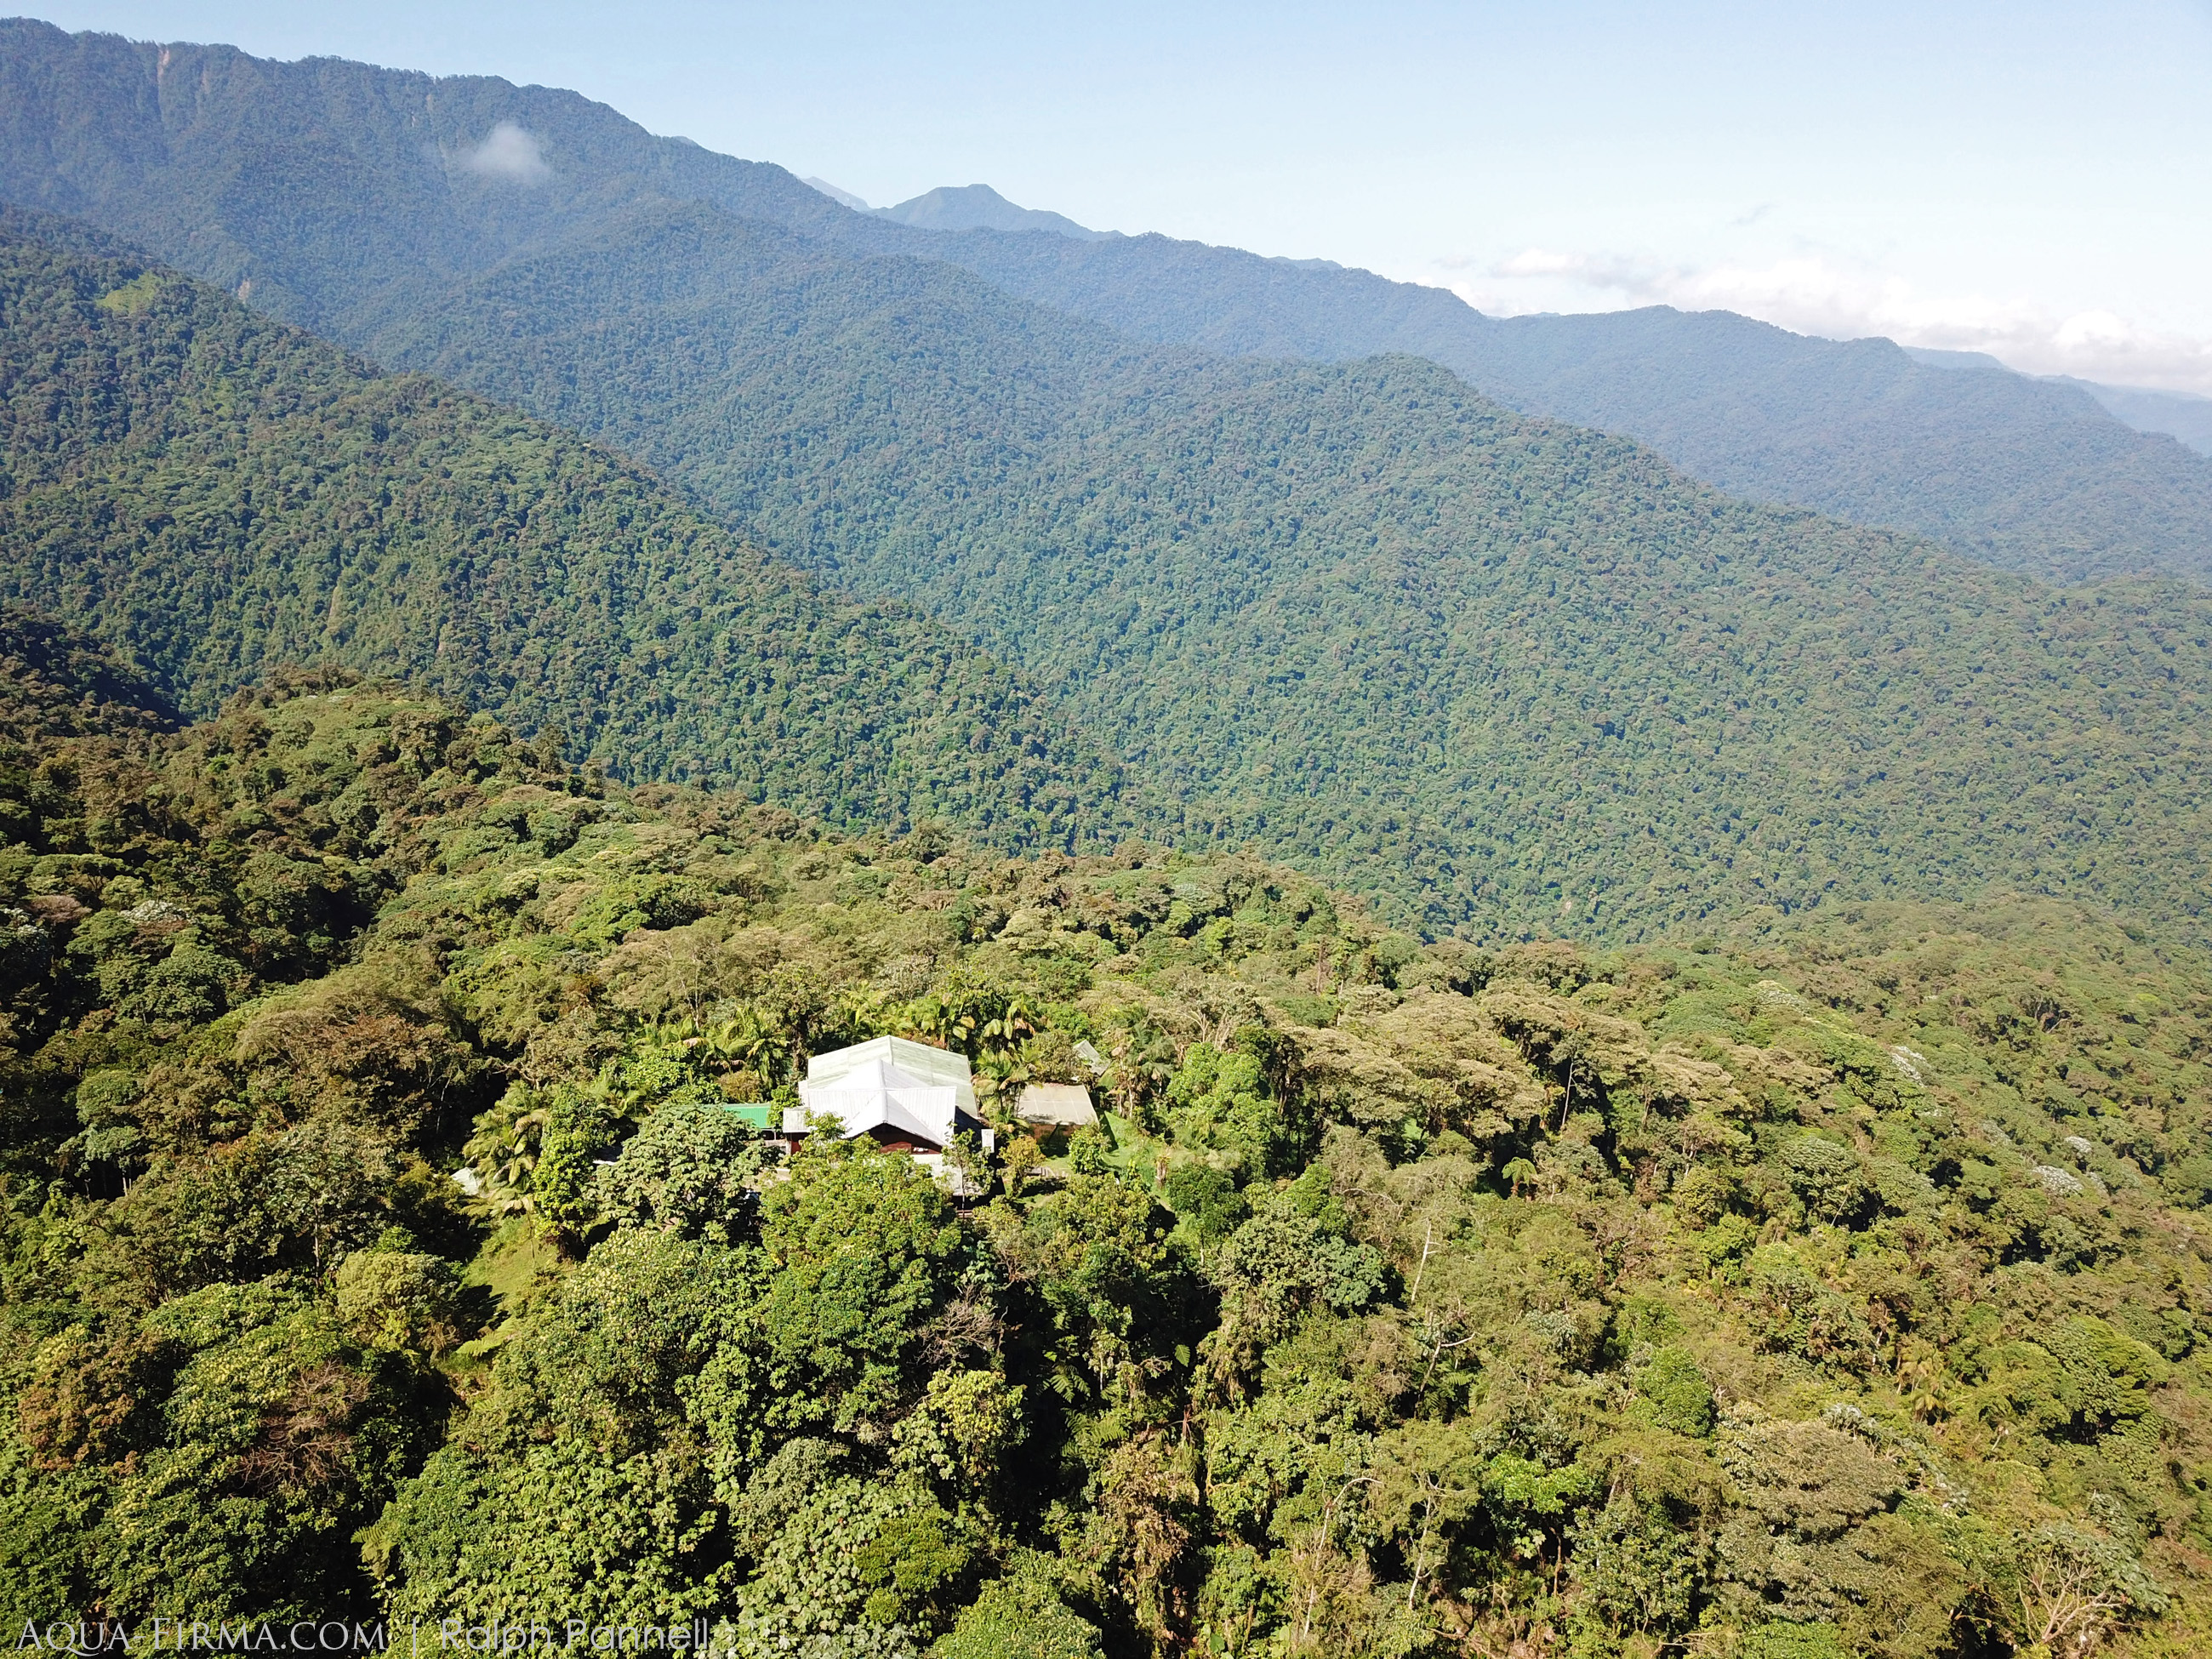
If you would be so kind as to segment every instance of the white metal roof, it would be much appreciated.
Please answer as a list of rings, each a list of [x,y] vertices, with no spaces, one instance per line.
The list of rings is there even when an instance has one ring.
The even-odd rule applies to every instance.
[[[975,1114],[975,1097],[969,1063],[961,1054],[902,1038],[884,1037],[811,1058],[806,1078],[799,1084],[799,1109],[787,1115],[786,1130],[803,1131],[808,1114],[839,1120],[847,1139],[880,1128],[894,1130],[939,1148],[951,1145],[958,1119]]]
[[[811,1057],[802,1091],[809,1084],[818,1085],[866,1068],[878,1061],[886,1061],[913,1079],[955,1088],[960,1110],[973,1113],[975,1102],[968,1059],[957,1052],[896,1036],[886,1036]]]

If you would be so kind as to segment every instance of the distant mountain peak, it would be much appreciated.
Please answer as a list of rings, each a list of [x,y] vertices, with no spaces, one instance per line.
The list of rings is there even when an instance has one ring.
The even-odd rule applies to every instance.
[[[876,211],[862,198],[817,176],[805,176],[801,182],[845,206],[856,211],[866,213]]]
[[[921,228],[949,231],[981,228],[1005,231],[1042,231],[1079,240],[1100,240],[1119,237],[1120,232],[1091,230],[1059,214],[1047,210],[1024,209],[1007,200],[987,185],[975,184],[963,187],[941,186],[890,207],[872,210],[875,215]]]

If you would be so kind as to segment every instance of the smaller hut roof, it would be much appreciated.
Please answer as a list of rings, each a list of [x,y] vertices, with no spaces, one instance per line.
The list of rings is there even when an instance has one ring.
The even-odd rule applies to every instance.
[[[1086,1086],[1078,1084],[1030,1084],[1024,1087],[1018,1099],[1018,1112],[1022,1121],[1059,1127],[1074,1127],[1097,1123],[1097,1115]]]

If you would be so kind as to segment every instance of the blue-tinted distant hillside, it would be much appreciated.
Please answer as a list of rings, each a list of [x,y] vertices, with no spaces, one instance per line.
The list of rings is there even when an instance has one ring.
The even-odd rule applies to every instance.
[[[1627,440],[1515,414],[1417,356],[1327,362],[1228,357],[1146,341],[1018,295],[933,250],[1148,250],[1163,261],[1241,260],[1298,301],[1375,294],[1418,323],[1449,296],[1150,239],[1099,244],[1027,233],[927,233],[848,211],[786,173],[657,139],[569,94],[394,76],[343,64],[264,64],[213,48],[144,48],[14,25],[7,72],[46,99],[11,101],[10,174],[192,247],[197,228],[257,305],[266,293],[386,363],[430,371],[635,454],[776,554],[864,597],[901,600],[1030,672],[1068,732],[1096,731],[1182,837],[1258,845],[1387,898],[1431,928],[1635,938],[1759,906],[1786,910],[1876,895],[1962,896],[1996,884],[2124,903],[2192,928],[2204,885],[2208,599],[2181,583],[2134,583],[2065,595],[1903,537],[1717,495]],[[679,698],[663,709],[669,726],[714,723]]]
[[[2094,399],[2049,384],[1950,375],[1881,342],[1840,343],[1799,337],[1729,313],[1637,313],[1501,320],[1482,316],[1445,291],[1160,237],[1102,235],[977,190],[933,192],[883,214],[854,212],[777,167],[716,155],[682,139],[660,138],[580,95],[482,77],[432,77],[326,59],[280,65],[221,47],[138,44],[19,20],[0,26],[0,198],[106,224],[280,315],[358,343],[420,309],[420,294],[530,247],[591,232],[611,215],[652,200],[694,201],[854,247],[955,262],[1016,294],[1097,320],[1138,338],[1224,353],[1344,359],[1396,351],[1428,356],[1510,406],[1634,436],[1705,481],[1747,496],[1929,535],[1971,557],[2064,581],[2158,567],[2199,576],[2212,573],[2212,461],[2115,419]],[[528,135],[528,154],[485,143],[503,122]]]

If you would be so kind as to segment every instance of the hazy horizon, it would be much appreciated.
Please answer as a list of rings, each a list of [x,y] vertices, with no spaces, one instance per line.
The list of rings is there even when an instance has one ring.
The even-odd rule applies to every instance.
[[[1806,333],[1988,352],[2022,370],[2212,393],[2212,222],[2201,209],[2212,119],[2199,91],[2212,62],[2212,6],[2204,0],[2130,0],[2094,14],[2054,4],[1867,5],[1804,15],[1733,3],[1626,6],[1144,7],[1048,18],[1008,6],[816,8],[485,4],[463,10],[402,0],[370,12],[319,14],[248,0],[77,0],[33,12],[64,27],[226,43],[276,58],[322,55],[573,88],[659,131],[827,179],[879,205],[971,182],[1098,228],[1151,231],[1291,258],[1319,257],[1447,288],[1492,313],[1606,310],[1651,303],[1735,310]]]

